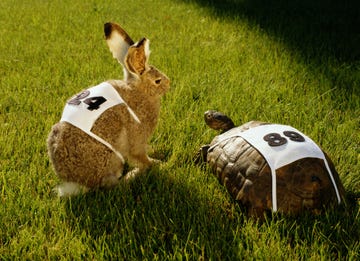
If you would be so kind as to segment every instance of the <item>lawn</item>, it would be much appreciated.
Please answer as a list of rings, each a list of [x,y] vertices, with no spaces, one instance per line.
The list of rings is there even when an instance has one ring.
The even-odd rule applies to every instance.
[[[211,0],[182,0],[84,1],[2,0],[0,4],[0,145],[0,188],[1,198],[0,259],[5,260],[188,260],[360,260],[360,42],[360,4],[356,1],[319,1]],[[103,36],[103,24],[109,21],[118,22],[136,41],[144,36],[151,40],[151,63],[167,74],[171,81],[171,91],[163,98],[160,119],[151,141],[151,155],[162,160],[161,164],[129,184],[121,184],[111,191],[98,191],[67,199],[57,198],[51,191],[59,182],[49,162],[46,147],[46,139],[52,125],[59,120],[66,100],[83,89],[109,79],[122,78],[122,69],[109,52]],[[348,204],[318,216],[304,215],[297,217],[275,215],[262,222],[247,217],[209,170],[195,165],[192,159],[198,148],[218,134],[206,126],[202,114],[209,109],[216,109],[228,114],[238,125],[253,119],[291,125],[305,133],[321,146],[333,160],[347,193]]]

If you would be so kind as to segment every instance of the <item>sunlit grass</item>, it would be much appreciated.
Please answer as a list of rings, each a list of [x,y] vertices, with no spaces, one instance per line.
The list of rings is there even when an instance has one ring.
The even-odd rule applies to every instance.
[[[341,61],[330,55],[321,54],[311,59],[288,43],[288,39],[271,33],[242,15],[223,16],[196,1],[124,1],[109,3],[102,1],[12,1],[0,2],[0,89],[0,145],[0,185],[1,201],[0,258],[5,260],[18,258],[31,260],[58,259],[180,259],[277,259],[294,260],[299,259],[326,260],[340,258],[356,260],[359,256],[360,134],[359,64],[352,61]],[[151,142],[153,153],[164,162],[130,185],[122,184],[112,191],[100,191],[69,199],[57,199],[51,192],[58,181],[49,163],[46,151],[46,137],[52,125],[59,120],[65,101],[80,90],[111,78],[122,78],[121,69],[108,50],[103,37],[102,26],[107,21],[119,22],[135,40],[146,35],[151,41],[151,63],[171,77],[171,92],[163,100],[160,121]],[[203,112],[209,109],[218,109],[231,116],[237,125],[254,119],[292,125],[307,134],[321,146],[332,158],[348,193],[350,202],[348,208],[315,217],[305,215],[298,218],[275,217],[262,223],[247,218],[208,170],[194,166],[191,159],[199,146],[210,141],[217,134],[206,127],[203,121]]]

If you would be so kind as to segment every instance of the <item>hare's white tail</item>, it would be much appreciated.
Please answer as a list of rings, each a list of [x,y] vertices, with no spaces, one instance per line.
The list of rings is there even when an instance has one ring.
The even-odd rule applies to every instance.
[[[90,189],[86,187],[74,182],[63,182],[63,183],[59,185],[54,188],[54,192],[60,197],[67,197],[77,195],[83,193],[85,193]]]

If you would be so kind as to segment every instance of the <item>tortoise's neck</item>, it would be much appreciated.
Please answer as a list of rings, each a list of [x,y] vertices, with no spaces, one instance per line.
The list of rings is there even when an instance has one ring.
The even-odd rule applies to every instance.
[[[227,119],[229,121],[226,123],[226,127],[222,129],[224,130],[221,131],[221,134],[226,132],[235,127],[234,123],[231,121],[233,120]]]

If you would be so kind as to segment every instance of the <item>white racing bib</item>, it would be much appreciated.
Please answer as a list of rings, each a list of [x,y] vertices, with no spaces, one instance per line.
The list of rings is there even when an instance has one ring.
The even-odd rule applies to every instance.
[[[267,162],[271,170],[272,176],[272,207],[273,211],[277,211],[276,177],[276,170],[297,160],[305,158],[318,158],[323,160],[336,193],[339,204],[341,201],[340,196],[333,176],[323,152],[310,138],[296,129],[290,126],[275,124],[267,124],[254,127],[242,132],[235,128],[230,130],[225,133],[220,135],[217,144],[220,142],[230,138],[240,136],[261,153]]]
[[[116,153],[116,154],[124,163],[124,159],[118,151],[114,149],[112,145],[91,131],[92,128],[95,122],[101,115],[103,113],[110,108],[119,104],[124,104],[134,119],[139,123],[140,123],[139,119],[131,109],[120,96],[111,84],[105,82],[85,90],[71,98],[66,104],[60,121],[65,121],[80,129],[106,146]]]

